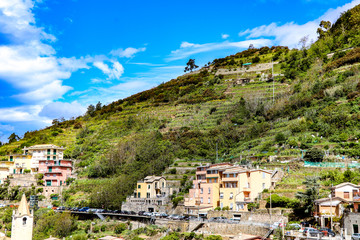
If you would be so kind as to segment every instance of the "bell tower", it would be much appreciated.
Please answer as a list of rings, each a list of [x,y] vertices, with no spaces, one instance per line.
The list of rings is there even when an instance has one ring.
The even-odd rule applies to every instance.
[[[26,198],[24,193],[23,195],[19,205],[18,209],[13,211],[12,221],[11,240],[32,240],[33,226],[33,213],[34,212],[30,211]]]

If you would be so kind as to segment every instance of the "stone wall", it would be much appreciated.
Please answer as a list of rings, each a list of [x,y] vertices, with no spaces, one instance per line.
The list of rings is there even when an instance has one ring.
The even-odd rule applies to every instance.
[[[267,233],[269,229],[267,224],[264,224],[252,222],[243,222],[231,224],[227,223],[205,222],[201,228],[196,231],[196,233],[201,234],[201,233],[205,234],[226,235],[233,235],[246,234],[263,236]],[[165,227],[173,231],[177,231],[186,232],[192,231],[196,227],[202,222],[194,221],[187,222],[183,221],[170,221],[162,219],[158,219],[155,224],[161,227]]]
[[[350,235],[351,235],[356,232],[354,232],[354,225],[357,225],[358,227],[358,232],[360,232],[360,213],[348,212],[349,213],[344,213],[343,221],[342,224],[344,229],[346,229],[346,233]]]
[[[10,186],[14,186],[29,187],[33,185],[36,186],[36,182],[35,175],[31,174],[12,174],[10,178]]]
[[[231,219],[234,217],[234,214],[239,215],[241,215],[241,221],[250,221],[254,222],[263,223],[278,222],[282,220],[286,223],[288,222],[288,218],[287,217],[283,215],[281,211],[275,212],[277,211],[272,211],[271,219],[270,220],[270,215],[267,211],[251,212],[247,212],[227,211],[209,211],[208,214],[208,219],[212,218],[213,217],[218,217],[222,216]]]

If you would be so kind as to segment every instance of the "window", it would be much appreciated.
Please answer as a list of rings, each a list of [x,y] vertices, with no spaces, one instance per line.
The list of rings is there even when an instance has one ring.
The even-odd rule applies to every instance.
[[[26,225],[27,219],[25,216],[23,219],[23,225]]]
[[[164,188],[164,182],[162,182],[162,188]]]
[[[220,207],[223,208],[223,203],[220,203]]]
[[[265,183],[262,183],[262,189],[265,189]]]
[[[215,178],[214,181],[214,183],[217,183],[217,178]]]
[[[200,188],[200,193],[203,194],[203,188]]]
[[[230,210],[233,210],[233,203],[230,203]]]
[[[220,194],[220,199],[223,199],[224,195],[222,191]]]
[[[148,184],[148,189],[150,189],[150,184]]]
[[[265,176],[265,172],[262,173],[262,178],[265,179],[266,175]]]
[[[349,198],[349,192],[344,192],[344,198]]]
[[[210,197],[208,197],[208,204],[212,203],[211,202]]]
[[[200,203],[203,203],[203,197],[200,198]]]
[[[231,191],[230,195],[230,199],[233,199],[233,193]]]
[[[141,187],[141,185],[138,185],[138,189],[142,188]]]
[[[209,186],[208,190],[208,194],[212,193],[211,192],[211,188]]]
[[[138,192],[138,198],[140,198],[141,194],[140,196],[140,192]]]
[[[155,188],[156,190],[158,185],[156,181],[155,186]]]
[[[209,183],[212,183],[212,179],[209,179]]]
[[[147,198],[150,198],[150,193],[147,193]]]

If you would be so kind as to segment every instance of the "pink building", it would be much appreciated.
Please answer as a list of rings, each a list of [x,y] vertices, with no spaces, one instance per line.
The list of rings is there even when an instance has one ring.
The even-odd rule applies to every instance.
[[[43,177],[46,186],[59,186],[66,185],[66,181],[68,177],[70,177],[72,170],[72,161],[70,160],[66,160],[62,159],[64,160],[39,160],[39,173],[43,173],[44,175],[44,179]]]
[[[72,160],[67,159],[63,159],[63,152],[64,148],[53,145],[37,145],[36,147],[39,149],[38,152],[44,152],[43,155],[38,157],[39,165],[39,173],[45,174],[43,179],[46,187],[55,186],[59,186],[66,185],[66,180],[71,176],[72,170]]]

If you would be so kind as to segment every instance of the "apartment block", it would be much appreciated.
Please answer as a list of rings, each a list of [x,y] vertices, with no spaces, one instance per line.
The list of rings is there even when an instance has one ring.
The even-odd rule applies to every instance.
[[[189,197],[185,199],[185,207],[188,214],[193,214],[197,213],[201,214],[217,207],[223,208],[227,206],[230,210],[239,211],[247,211],[247,204],[255,201],[264,189],[268,189],[274,184],[273,177],[276,172],[262,169],[249,169],[228,163],[222,163],[220,164],[216,164],[198,167],[196,173],[196,178],[193,182],[193,188],[189,190]]]

